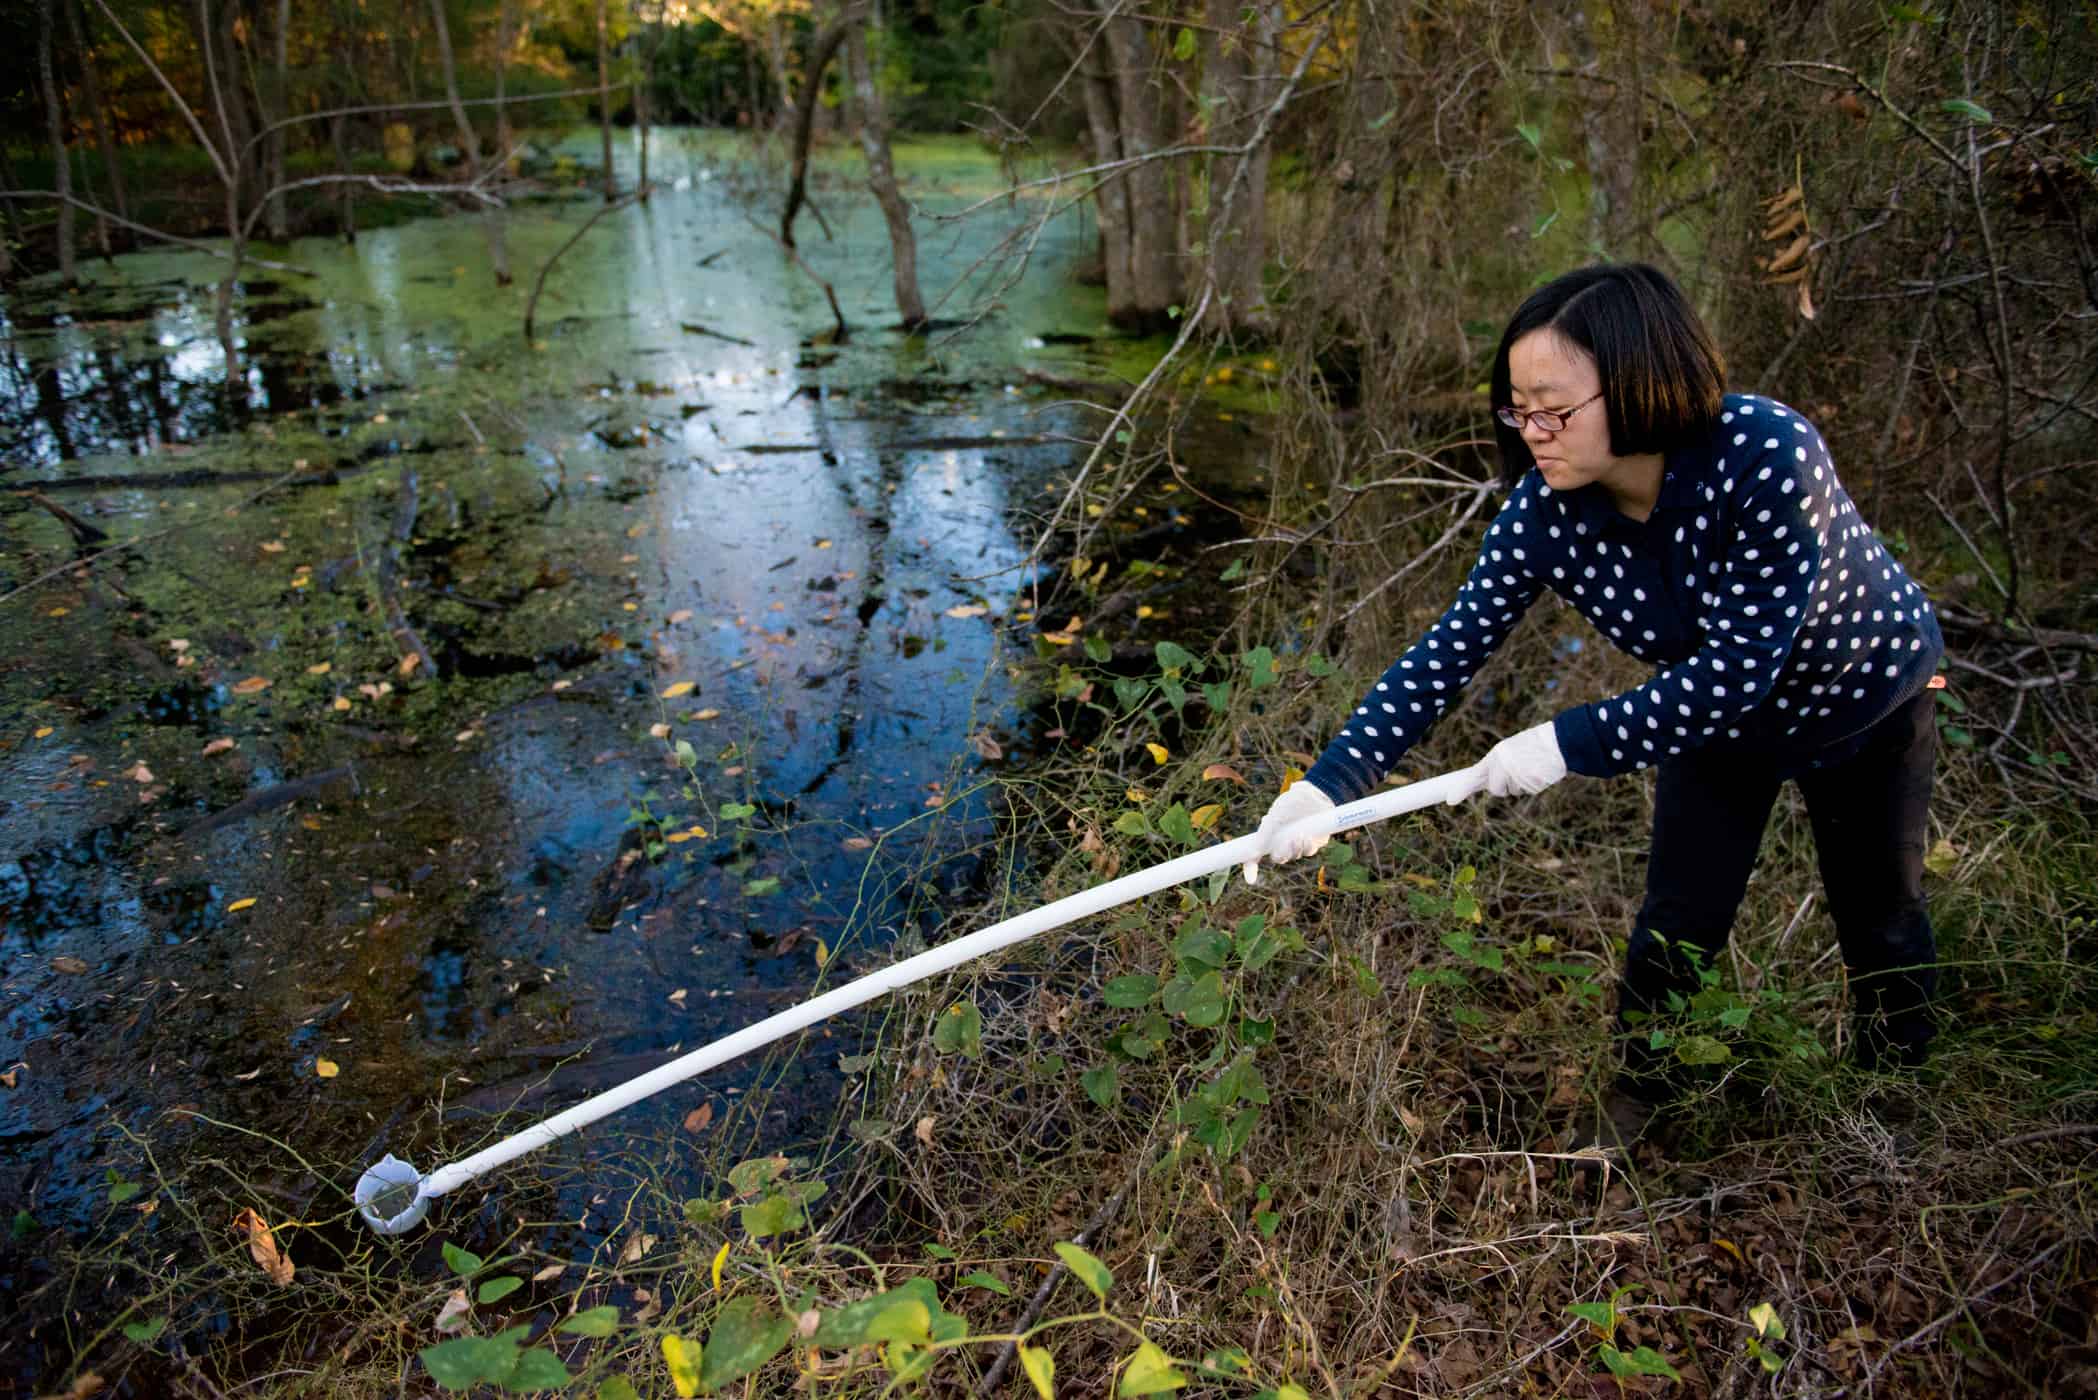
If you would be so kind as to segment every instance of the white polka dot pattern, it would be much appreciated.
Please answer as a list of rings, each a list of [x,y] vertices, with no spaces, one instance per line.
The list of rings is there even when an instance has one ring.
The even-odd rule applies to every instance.
[[[1936,665],[1943,642],[1926,598],[1858,516],[1813,425],[1785,406],[1758,396],[1731,395],[1705,441],[1670,455],[1659,500],[1646,523],[1623,517],[1600,487],[1555,494],[1534,469],[1519,483],[1487,532],[1476,566],[1443,617],[1379,679],[1307,777],[1339,802],[1369,793],[1445,709],[1544,588],[1550,587],[1621,649],[1658,667],[1649,680],[1622,694],[1562,711],[1554,725],[1570,771],[1612,777],[1709,743],[1755,743],[1808,755],[1862,729],[1920,688]]]

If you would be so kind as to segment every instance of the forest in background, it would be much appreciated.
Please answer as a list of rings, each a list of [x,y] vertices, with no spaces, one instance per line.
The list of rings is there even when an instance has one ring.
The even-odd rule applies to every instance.
[[[911,181],[887,166],[886,133],[963,132],[1005,156],[1056,160],[1043,218],[1086,212],[1110,325],[1146,340],[1127,383],[1096,386],[1098,436],[1039,539],[1060,577],[1037,611],[1104,622],[1155,585],[1116,526],[1164,483],[1201,485],[1200,432],[1251,378],[1271,472],[1265,501],[1236,502],[1223,634],[1163,653],[1126,706],[1105,705],[1129,658],[1108,647],[1045,682],[1057,718],[1153,732],[1189,767],[1316,751],[1326,726],[1454,588],[1493,500],[1481,381],[1503,317],[1538,280],[1595,258],[1652,260],[1683,282],[1726,348],[1735,385],[1795,403],[1818,423],[1860,508],[1940,605],[1950,644],[1934,891],[1960,1017],[1922,1091],[1866,1082],[1804,1049],[1840,1024],[1841,978],[1795,937],[1814,876],[1803,819],[1781,815],[1725,995],[1704,1009],[1737,1058],[1695,1122],[1696,1172],[1646,1162],[1594,1200],[1545,1154],[1509,1148],[1510,1104],[1567,1107],[1602,1048],[1591,977],[1556,954],[1569,926],[1615,930],[1636,901],[1643,793],[1552,794],[1510,822],[1464,812],[1407,838],[1405,875],[1337,854],[1287,916],[1324,959],[1292,965],[1215,890],[1164,950],[1127,925],[1029,964],[1026,996],[985,973],[911,1000],[912,1041],[867,1080],[882,1121],[905,1128],[830,1190],[869,1209],[814,1224],[812,1184],[766,1165],[688,1215],[683,1274],[703,1280],[717,1239],[758,1262],[726,1300],[697,1288],[581,1361],[584,1329],[498,1344],[467,1377],[525,1390],[542,1353],[679,1390],[681,1346],[790,1350],[781,1322],[870,1290],[830,1232],[878,1253],[904,1316],[816,1333],[806,1372],[840,1390],[932,1369],[954,1386],[1172,1388],[1176,1376],[1234,1395],[1629,1393],[1907,1395],[1994,1387],[2095,1394],[2091,1096],[2098,1084],[2090,811],[2098,795],[2098,578],[2089,561],[2098,370],[2098,29],[2080,3],[1373,3],[621,6],[531,3],[193,5],[50,0],[0,19],[15,53],[4,111],[7,277],[66,280],[80,261],[162,234],[207,243],[229,261],[220,295],[227,346],[242,266],[293,259],[283,240],[440,207],[489,226],[489,278],[508,279],[501,211],[517,201],[572,202],[575,226],[646,191],[546,157],[536,136],[583,122],[738,126],[767,152],[760,216],[791,240],[809,143],[854,140],[892,236],[900,319],[913,318]],[[1011,792],[1013,830],[1073,836],[1043,862],[1045,894],[1158,857],[1178,836],[1110,816],[1133,775],[1104,758]],[[1524,629],[1439,731],[1430,754],[1463,758],[1556,704],[1536,676],[1597,693],[1630,674],[1549,624]],[[334,1281],[357,1337],[287,1385],[378,1389],[428,1336],[372,1341],[482,1275],[479,1257],[399,1295],[358,1260]],[[1159,1042],[1136,1044],[1105,980],[1219,974],[1272,1007],[1290,1005],[1201,1038],[1184,1002]],[[1028,1346],[963,1349],[938,1301],[893,1287],[899,1270],[988,1315],[1010,1297]],[[1199,653],[1242,688],[1201,727],[1174,701]],[[211,1376],[238,1381],[296,1350],[273,1336]],[[1075,1082],[1013,1074],[1054,1046]]]

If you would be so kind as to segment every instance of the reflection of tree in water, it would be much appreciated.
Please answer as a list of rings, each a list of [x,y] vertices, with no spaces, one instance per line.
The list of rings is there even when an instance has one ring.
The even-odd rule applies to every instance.
[[[243,428],[259,418],[364,398],[381,387],[367,379],[370,368],[363,360],[298,351],[250,351],[240,386],[229,391],[215,364],[195,376],[174,367],[166,351],[157,346],[141,351],[97,339],[86,350],[42,363],[11,350],[0,361],[0,453],[17,465],[47,464],[109,451],[144,456],[171,442],[191,442]]]

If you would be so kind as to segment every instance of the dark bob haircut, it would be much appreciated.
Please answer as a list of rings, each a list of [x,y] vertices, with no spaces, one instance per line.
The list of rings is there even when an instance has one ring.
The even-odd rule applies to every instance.
[[[1720,414],[1725,384],[1725,363],[1714,341],[1677,286],[1659,270],[1641,263],[1585,267],[1557,278],[1527,297],[1508,323],[1493,360],[1490,393],[1494,409],[1512,404],[1509,361],[1512,345],[1530,332],[1549,328],[1593,357],[1599,372],[1612,454],[1621,456],[1670,451]],[[1494,419],[1504,486],[1511,489],[1535,463],[1521,433]]]

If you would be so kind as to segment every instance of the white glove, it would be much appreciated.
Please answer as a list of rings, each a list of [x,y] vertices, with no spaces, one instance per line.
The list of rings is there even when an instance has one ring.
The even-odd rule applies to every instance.
[[[1247,884],[1258,884],[1258,867],[1261,857],[1277,865],[1313,854],[1330,841],[1330,832],[1321,821],[1308,819],[1322,818],[1335,808],[1333,800],[1312,784],[1299,780],[1278,796],[1262,820],[1256,834],[1262,838],[1261,855],[1244,863],[1242,870]]]
[[[1548,722],[1525,730],[1500,742],[1487,755],[1480,766],[1484,769],[1482,785],[1484,791],[1497,796],[1530,795],[1541,791],[1564,778],[1568,771],[1552,724]]]

